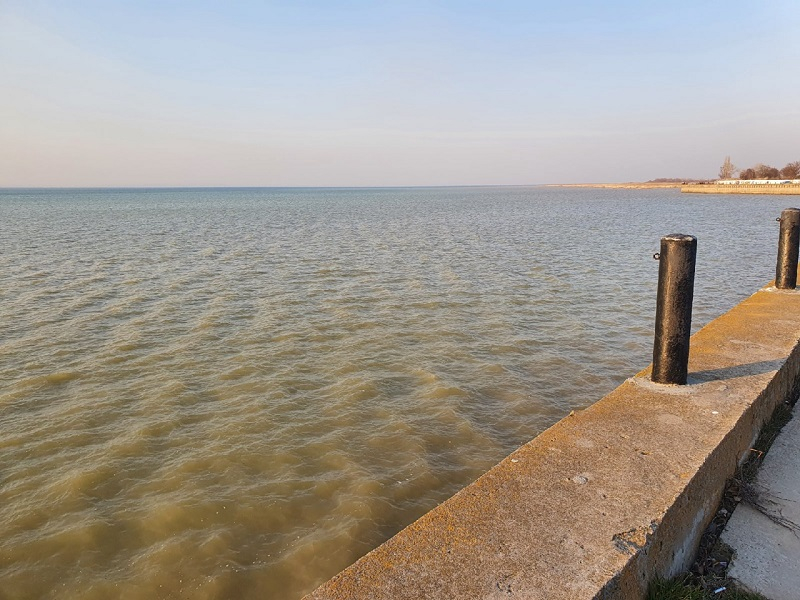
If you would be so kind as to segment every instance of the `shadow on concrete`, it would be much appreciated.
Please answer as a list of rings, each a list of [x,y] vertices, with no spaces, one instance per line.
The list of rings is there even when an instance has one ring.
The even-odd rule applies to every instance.
[[[776,371],[782,367],[785,361],[780,359],[741,364],[719,369],[715,369],[693,372],[688,373],[689,383],[702,383],[712,381],[723,380],[755,375]]]

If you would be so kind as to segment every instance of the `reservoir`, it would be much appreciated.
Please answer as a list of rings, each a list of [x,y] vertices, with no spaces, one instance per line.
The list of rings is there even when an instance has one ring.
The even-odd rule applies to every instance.
[[[695,331],[773,278],[779,215],[788,199],[775,196],[681,196],[680,191],[529,187],[468,188],[69,190],[0,190],[0,596],[12,598],[299,598],[442,501],[560,418],[599,399],[651,361],[659,237],[676,231],[698,236],[698,253],[693,322]]]

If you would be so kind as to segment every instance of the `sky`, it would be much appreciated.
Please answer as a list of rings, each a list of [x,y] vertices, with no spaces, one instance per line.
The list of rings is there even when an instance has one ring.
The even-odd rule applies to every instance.
[[[547,183],[642,181],[658,177],[715,178],[726,154],[741,168],[761,162],[779,167],[800,159],[800,3],[796,0],[721,1],[445,0],[306,0],[249,2],[197,0],[0,0],[0,187],[521,185]]]

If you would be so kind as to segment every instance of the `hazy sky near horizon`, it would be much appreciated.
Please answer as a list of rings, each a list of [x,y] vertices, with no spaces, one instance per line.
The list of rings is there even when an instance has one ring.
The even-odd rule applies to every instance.
[[[387,1],[308,0],[247,2],[0,0],[0,186],[339,186],[501,184],[645,180],[657,177],[714,177],[726,154],[740,167],[763,161],[780,167],[800,158],[800,4],[797,0],[648,2],[644,1]]]

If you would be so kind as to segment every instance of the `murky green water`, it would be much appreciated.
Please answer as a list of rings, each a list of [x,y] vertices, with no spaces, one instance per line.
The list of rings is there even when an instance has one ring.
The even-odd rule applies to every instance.
[[[657,264],[652,258],[661,235],[679,231],[699,236],[695,324],[701,325],[729,308],[773,277],[777,223],[787,198],[682,196],[674,190],[647,191],[534,188],[454,188],[446,189],[324,190],[0,191],[0,598],[298,598],[447,497],[570,410],[589,405],[650,361]]]

